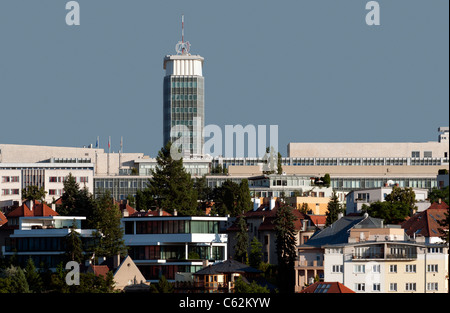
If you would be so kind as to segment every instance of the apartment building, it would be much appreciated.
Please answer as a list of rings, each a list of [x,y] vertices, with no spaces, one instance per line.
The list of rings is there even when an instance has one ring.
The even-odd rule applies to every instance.
[[[125,243],[130,249],[129,254],[148,282],[157,282],[161,274],[169,280],[174,281],[177,273],[194,273],[201,269],[205,261],[213,263],[226,260],[228,255],[227,246],[228,236],[223,230],[222,224],[227,222],[227,217],[197,216],[174,216],[162,211],[152,212],[139,212],[123,217],[122,224],[125,231],[124,237]]]

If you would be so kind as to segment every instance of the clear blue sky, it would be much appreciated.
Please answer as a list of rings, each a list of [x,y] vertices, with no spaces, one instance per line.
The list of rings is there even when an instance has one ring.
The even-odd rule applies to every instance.
[[[141,152],[155,156],[162,144],[162,116],[163,56],[175,53],[174,47],[181,37],[181,14],[185,14],[185,39],[191,42],[191,53],[204,56],[206,124],[216,124],[223,128],[227,124],[279,125],[279,148],[284,156],[288,142],[361,142],[436,141],[438,126],[449,126],[449,2],[440,0],[379,0],[381,25],[369,27],[365,22],[367,0],[270,0],[226,0],[153,1],[143,0],[77,0],[81,8],[81,26],[66,26],[65,0],[0,0],[0,143],[64,146],[80,146],[95,142],[99,135],[102,148],[106,148],[108,135],[112,137],[112,148],[117,151],[123,135],[125,152]]]

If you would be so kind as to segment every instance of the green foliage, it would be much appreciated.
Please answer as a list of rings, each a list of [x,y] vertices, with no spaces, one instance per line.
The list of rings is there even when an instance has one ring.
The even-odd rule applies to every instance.
[[[152,196],[156,201],[158,207],[172,214],[176,208],[178,214],[188,216],[197,214],[197,193],[193,186],[193,182],[189,173],[186,172],[184,168],[182,159],[178,160],[173,159],[170,152],[172,144],[169,142],[158,152],[157,161],[157,167],[152,173],[153,177],[149,180],[150,184],[150,192]]]
[[[344,210],[339,202],[336,192],[333,192],[332,196],[329,202],[327,207],[326,218],[326,223],[325,225],[326,227],[330,225],[335,222],[338,218],[339,213],[343,213],[345,211]]]
[[[236,235],[235,256],[234,256],[236,260],[242,263],[247,263],[248,252],[247,252],[249,241],[248,230],[246,222],[244,216],[240,216],[238,219],[238,227],[239,229]]]
[[[91,219],[94,205],[95,205],[93,197],[86,187],[81,188],[74,178],[70,172],[64,182],[64,193],[61,198],[62,204],[60,208],[57,208],[57,212],[61,215],[68,216],[85,216],[88,221]],[[83,224],[88,223],[83,221]]]
[[[0,274],[0,293],[30,293],[29,285],[26,278],[24,271],[20,267],[16,267],[12,265],[7,268],[2,270]]]
[[[445,202],[445,203],[450,204],[449,193],[449,186],[447,186],[441,189],[434,187],[428,195],[428,198],[431,203],[438,202],[439,200],[440,199]]]
[[[38,293],[42,292],[43,288],[43,281],[40,274],[38,273],[34,264],[34,263],[31,258],[29,258],[26,265],[25,269],[24,269],[26,280],[28,284],[30,291],[34,293]]]
[[[262,249],[262,243],[258,240],[256,236],[255,236],[250,243],[250,247],[249,264],[251,267],[258,268],[259,266],[262,261],[263,254]]]
[[[268,293],[270,292],[267,286],[262,286],[258,285],[254,280],[250,284],[246,283],[240,276],[236,279],[235,284],[234,293]]]
[[[47,193],[47,191],[45,191],[44,187],[40,187],[33,185],[31,185],[22,190],[22,196],[23,200],[37,200],[42,201],[44,200]]]
[[[285,204],[281,204],[277,210],[275,219],[276,243],[276,248],[278,260],[279,280],[280,292],[293,292],[295,283],[294,276],[294,264],[297,256],[296,247],[296,236],[297,232],[294,223],[296,219],[297,219],[293,213],[294,208]]]
[[[384,202],[379,201],[371,203],[370,206],[364,205],[361,211],[368,213],[370,216],[383,219],[386,224],[398,224],[404,221],[407,216],[412,214],[417,208],[415,205],[416,201],[415,198],[415,194],[412,188],[403,188],[394,186],[391,194],[387,195]]]
[[[143,190],[137,190],[136,194],[135,203],[135,209],[139,211],[141,210],[145,210],[146,211],[150,209],[154,206],[154,200],[151,194],[150,188],[148,187]]]
[[[234,182],[230,180],[226,180],[220,187],[217,187],[212,190],[212,197],[214,200],[214,206],[215,212],[221,216],[225,216],[227,214],[231,214],[229,215],[235,217],[252,209],[252,204],[250,192],[247,179],[243,179],[240,184]]]
[[[157,284],[151,284],[150,287],[150,292],[153,293],[173,293],[174,291],[174,285],[167,281],[167,280],[164,275],[162,275],[159,280]]]
[[[113,203],[110,193],[108,191],[96,199],[96,206],[95,204],[92,220],[92,224],[96,230],[94,234],[98,244],[94,247],[94,251],[97,256],[102,256],[109,257],[125,253],[126,251],[126,247],[124,243],[123,236],[124,232],[121,226],[121,219],[122,215],[117,204]]]
[[[69,234],[64,238],[65,246],[65,252],[64,256],[65,262],[66,263],[70,261],[75,261],[79,263],[81,263],[83,258],[82,241],[81,243],[80,235],[75,230],[75,219],[74,221]]]
[[[207,207],[209,202],[213,199],[212,194],[212,188],[207,185],[206,176],[201,176],[203,177],[197,178],[194,181],[194,187],[197,193],[198,199],[198,210],[202,212],[206,210]]]

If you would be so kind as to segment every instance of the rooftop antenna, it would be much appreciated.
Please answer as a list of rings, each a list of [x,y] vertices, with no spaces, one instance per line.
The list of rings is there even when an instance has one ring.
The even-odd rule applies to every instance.
[[[184,13],[182,16],[182,40],[177,43],[175,49],[177,53],[178,54],[182,54],[184,55],[189,54],[190,47],[190,43],[187,41],[186,43],[184,40]]]

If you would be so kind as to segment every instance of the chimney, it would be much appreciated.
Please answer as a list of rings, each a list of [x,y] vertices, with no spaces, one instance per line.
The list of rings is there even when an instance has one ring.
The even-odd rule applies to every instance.
[[[124,210],[123,211],[123,217],[128,217],[129,215],[129,213],[127,209],[126,209]]]
[[[162,209],[158,209],[158,216],[162,216],[163,214]]]
[[[173,216],[177,216],[177,211],[178,210],[174,209]]]
[[[438,204],[441,204],[442,203],[442,199],[440,197],[438,200]]]
[[[275,199],[271,198],[270,201],[270,210],[272,210],[275,206]]]
[[[34,205],[34,200],[26,200],[25,203],[28,207],[30,210],[31,211],[33,211]]]
[[[113,268],[115,269],[119,267],[120,263],[120,254],[116,254],[118,255],[114,255],[113,258]]]

